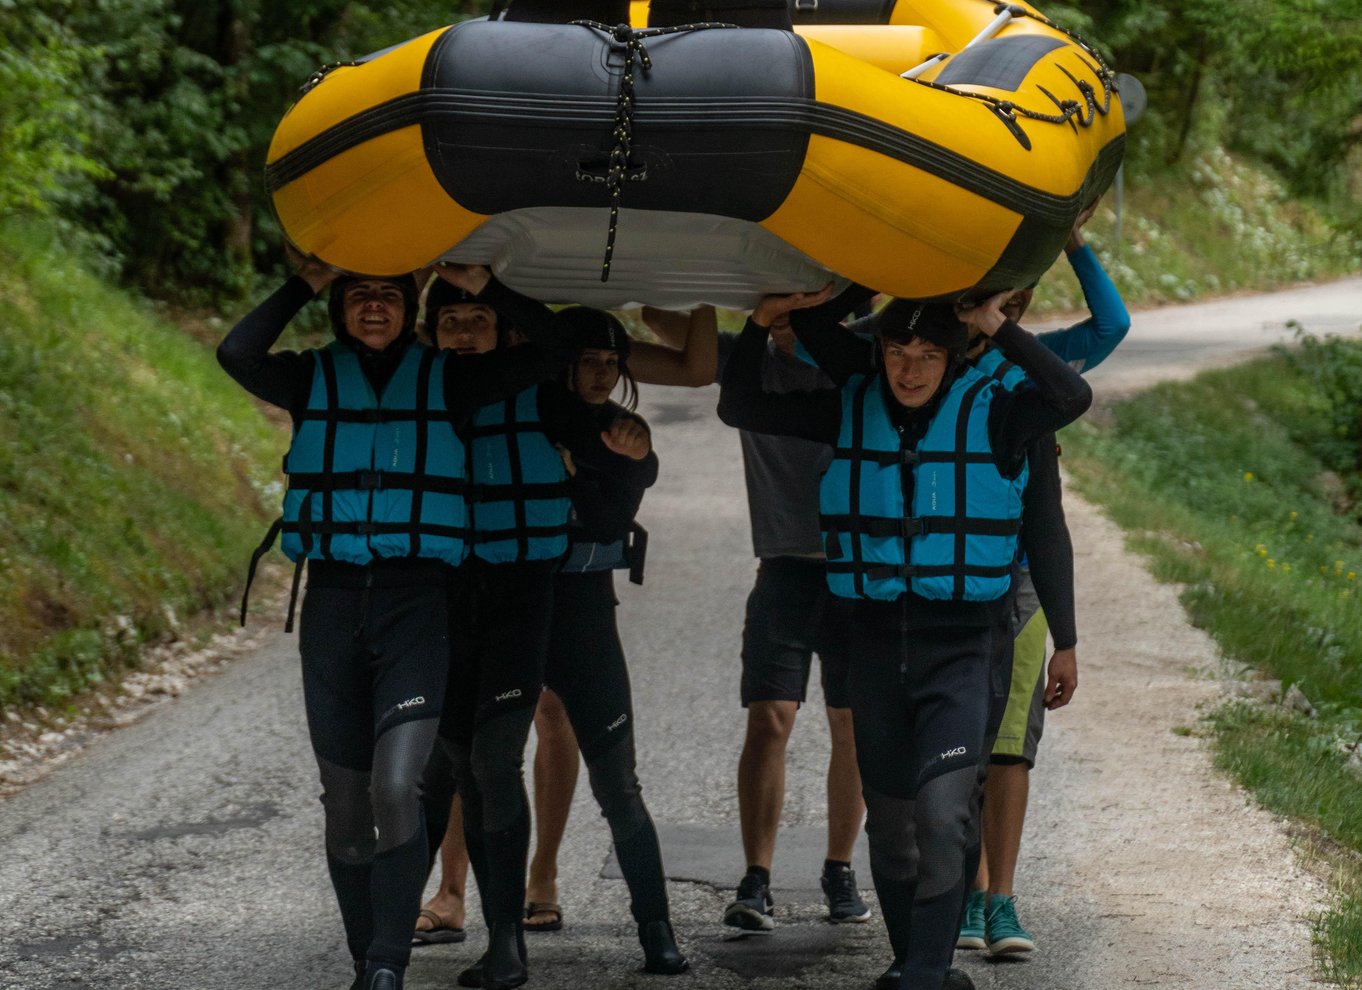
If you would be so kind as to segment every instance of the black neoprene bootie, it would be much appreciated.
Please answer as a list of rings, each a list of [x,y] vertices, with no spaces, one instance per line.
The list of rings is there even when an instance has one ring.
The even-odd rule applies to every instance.
[[[365,971],[364,990],[403,990],[403,970],[396,967],[391,967],[381,964],[372,964]]]
[[[357,960],[353,963],[355,974],[354,978],[348,990],[364,990],[364,983],[366,962],[363,960]]]
[[[486,990],[511,990],[524,984],[528,978],[522,927],[520,923],[498,922],[490,926],[488,948],[481,961],[482,985]]]
[[[874,990],[899,990],[902,974],[902,961],[896,959],[876,981],[874,985]],[[942,990],[975,990],[975,985],[967,973],[959,969],[950,968],[943,981]]]
[[[457,984],[462,987],[471,988],[483,988],[483,979],[482,960],[480,959],[474,965],[460,971],[456,979]]]
[[[639,925],[639,939],[645,954],[644,971],[651,974],[674,975],[686,972],[689,968],[688,960],[682,955],[676,944],[673,931],[669,922],[665,920],[658,920]]]

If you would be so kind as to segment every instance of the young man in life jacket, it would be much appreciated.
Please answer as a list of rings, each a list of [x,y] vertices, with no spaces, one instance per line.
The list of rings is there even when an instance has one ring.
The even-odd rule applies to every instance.
[[[466,451],[454,425],[479,407],[553,376],[571,359],[572,347],[543,334],[539,344],[511,353],[454,359],[415,340],[417,285],[412,277],[344,276],[312,260],[232,329],[217,350],[221,366],[250,393],[289,412],[295,429],[284,467],[289,479],[282,517],[256,555],[258,559],[282,530],[284,553],[309,572],[299,640],[307,721],[323,787],[327,862],[355,968],[354,990],[401,990],[429,859],[420,799],[420,777],[435,740],[445,694],[449,656],[448,599],[468,551]],[[334,341],[321,349],[270,352],[286,324],[328,284]],[[511,310],[531,302],[492,281],[478,287],[485,297]],[[455,266],[441,271],[441,278],[459,282],[468,271]]]
[[[1015,638],[1010,685],[984,783],[981,856],[956,947],[987,950],[992,955],[1033,951],[1035,942],[1017,918],[1013,887],[1029,791],[1029,770],[1034,766],[1046,711],[1062,707],[1072,701],[1078,680],[1072,546],[1063,513],[1057,443],[1051,435],[1037,439],[1028,451],[1030,480],[1024,494],[1021,567],[1013,582],[1013,603],[1001,617],[1000,634]],[[1080,231],[1096,210],[1096,202],[1076,218],[1065,252],[1090,310],[1088,317],[1064,329],[1037,333],[1037,339],[1077,371],[1084,374],[1107,358],[1127,335],[1131,321],[1118,292]],[[874,369],[874,345],[861,334],[861,321],[825,332],[800,320],[803,345],[836,382]],[[1026,387],[1026,375],[982,334],[972,335],[966,359],[1010,389]],[[1010,320],[1019,324],[1031,301],[1033,286],[1009,293],[1000,309]],[[1048,666],[1045,650],[1047,630],[1055,642]]]
[[[834,446],[834,460],[824,476],[820,497],[830,590],[852,602],[850,697],[869,835],[872,872],[903,988],[938,988],[946,978],[968,882],[965,860],[976,818],[981,763],[988,757],[990,721],[1005,691],[1003,653],[995,648],[996,615],[1009,591],[1027,475],[1026,446],[1081,415],[1092,399],[1081,377],[1000,313],[1004,293],[958,314],[949,305],[896,300],[879,313],[874,323],[882,364],[873,374],[854,376],[841,386],[790,395],[764,392],[759,372],[768,329],[784,316],[831,326],[868,292],[857,286],[829,304],[827,291],[766,298],[748,320],[724,375],[718,414],[731,425],[759,432],[796,436]],[[994,339],[1035,381],[1036,388],[1016,393],[963,364],[967,332],[963,318]]]

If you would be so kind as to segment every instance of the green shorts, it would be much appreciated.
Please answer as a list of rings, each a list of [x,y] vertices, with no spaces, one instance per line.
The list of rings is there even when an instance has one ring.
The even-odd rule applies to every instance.
[[[1036,597],[1029,575],[1023,571],[1018,587],[1014,624],[1015,636],[1012,677],[1002,722],[989,762],[1004,763],[1024,762],[1029,766],[1034,766],[1037,749],[1043,731],[1044,709],[1043,701],[1048,624]]]

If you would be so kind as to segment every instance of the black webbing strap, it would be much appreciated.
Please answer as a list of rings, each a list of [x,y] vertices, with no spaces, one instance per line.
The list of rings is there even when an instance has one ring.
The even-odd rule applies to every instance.
[[[465,479],[433,476],[421,473],[394,472],[363,469],[355,471],[331,474],[323,473],[294,473],[289,475],[290,488],[308,490],[317,492],[342,490],[371,491],[400,489],[414,492],[430,492],[461,495],[466,494],[469,486]]]
[[[241,601],[240,616],[240,624],[243,628],[246,624],[249,593],[256,574],[259,562],[272,547],[282,528],[283,520],[282,515],[272,523],[265,537],[257,548],[253,551],[248,567],[248,571]]]
[[[377,424],[398,421],[413,421],[419,423],[428,423],[433,421],[448,422],[450,418],[448,410],[404,409],[373,407],[361,409],[308,409],[299,414],[299,420],[318,421],[333,423],[354,423]]]
[[[868,391],[878,376],[869,374],[857,388],[852,406],[852,425],[850,446],[852,450],[859,450],[863,447],[864,433],[864,406]],[[856,597],[866,598],[864,584],[864,563],[860,541],[854,538],[849,541],[851,548],[853,570],[853,590]],[[849,473],[849,511],[854,515],[859,512],[861,489],[860,478],[861,474],[854,462]],[[840,548],[840,538],[836,538],[836,543]]]
[[[853,471],[855,462],[869,462],[885,467],[916,464],[920,459],[918,453],[911,449],[901,449],[893,451],[875,451],[859,450],[848,447],[834,447],[834,457],[840,460],[845,460],[853,462]]]
[[[537,420],[518,421],[507,418],[502,423],[470,424],[460,432],[469,439],[503,435],[504,434],[542,432],[543,424]],[[514,402],[513,398],[503,401]]]
[[[967,494],[969,461],[965,457],[968,451],[968,437],[969,423],[977,397],[985,387],[993,384],[989,378],[982,378],[967,390],[961,398],[957,415],[954,449],[955,457],[955,516],[963,523],[963,509],[968,503]],[[967,533],[963,526],[955,530],[953,599],[963,600],[965,592]]]
[[[297,533],[307,541],[314,535],[326,536],[340,534],[368,537],[378,535],[407,534],[411,530],[407,522],[388,523],[369,521],[339,522],[302,522],[298,523],[285,523],[281,530],[286,533]],[[429,523],[422,526],[422,530],[428,536],[447,536],[464,538],[468,531],[462,527]]]
[[[625,557],[629,565],[629,582],[641,586],[644,582],[644,574],[648,542],[648,531],[636,522],[631,525],[629,533],[626,538]]]
[[[486,503],[500,501],[546,500],[569,497],[570,491],[570,482],[532,482],[512,483],[501,485],[472,485],[467,487],[466,497],[470,503]]]
[[[409,523],[409,544],[411,557],[420,556],[422,503],[425,490],[424,486],[413,486]],[[437,353],[434,349],[423,351],[417,374],[417,392],[415,406],[416,410],[427,410],[429,401],[430,372]],[[426,476],[428,446],[429,422],[422,422],[416,426],[416,447],[414,452],[413,469],[421,478]]]
[[[319,364],[322,370],[326,391],[326,407],[333,410],[339,406],[339,392],[333,355],[325,348],[318,352]],[[323,474],[333,473],[339,420],[329,418],[326,422],[321,469]],[[322,489],[322,521],[328,521],[333,518],[333,498],[331,489]],[[323,558],[331,559],[330,533],[323,533],[320,548]],[[306,497],[303,501],[304,510],[308,510],[312,499]],[[310,518],[310,511],[305,511],[305,515]]]
[[[514,512],[517,548],[517,560],[528,559],[529,545],[527,506],[525,498],[513,498],[511,502]],[[523,467],[520,458],[520,447],[518,431],[513,428],[504,433],[511,475],[511,485],[513,489],[523,489],[525,485]],[[519,422],[516,418],[516,402],[514,398],[508,398],[505,402],[505,413],[503,417],[503,424],[513,427]]]

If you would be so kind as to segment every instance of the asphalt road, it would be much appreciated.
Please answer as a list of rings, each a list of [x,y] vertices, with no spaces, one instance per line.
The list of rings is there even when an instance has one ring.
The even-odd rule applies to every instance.
[[[296,644],[280,632],[260,649],[137,724],[102,737],[77,759],[0,804],[0,989],[124,988],[214,990],[347,987],[350,970],[321,853],[321,809],[301,712]],[[674,982],[681,987],[867,987],[888,960],[879,919],[864,926],[829,926],[815,893],[827,749],[815,686],[791,745],[785,818],[789,828],[777,933],[765,939],[729,940],[717,919],[742,868],[734,778],[742,728],[737,653],[743,603],[754,572],[737,439],[713,415],[716,390],[653,390],[644,409],[654,427],[664,473],[639,515],[652,534],[646,586],[621,585],[620,623],[634,680],[641,775],[652,814],[673,844],[663,848],[671,874],[674,917],[695,972]],[[1311,329],[1356,331],[1362,306],[1362,279],[1325,287],[1138,314],[1129,341],[1092,379],[1100,391],[1133,388],[1290,337],[1285,321],[1296,318]],[[581,786],[560,863],[565,932],[532,937],[532,988],[661,987],[666,979],[642,976],[622,881],[601,877],[609,858],[608,832]],[[1094,953],[1124,952],[1118,937],[1074,921],[1073,862],[1085,856],[1057,829],[1027,842],[1021,881],[1035,892],[1029,911],[1043,948],[1027,962],[1001,966],[967,961],[980,986],[1024,990],[1202,983],[1116,975],[1080,962]],[[1070,769],[1040,780],[1032,819],[1044,823],[1087,814],[1063,789],[1087,787],[1083,733],[1070,730],[1047,758]],[[455,972],[481,952],[482,934],[474,924],[468,944],[418,950],[407,983],[418,990],[452,986]],[[1216,945],[1190,944],[1184,970],[1197,971]],[[1205,986],[1307,986],[1309,981],[1258,983],[1249,975]],[[1204,778],[1206,762],[1194,743],[1180,759]],[[1298,927],[1308,961],[1308,929]]]

